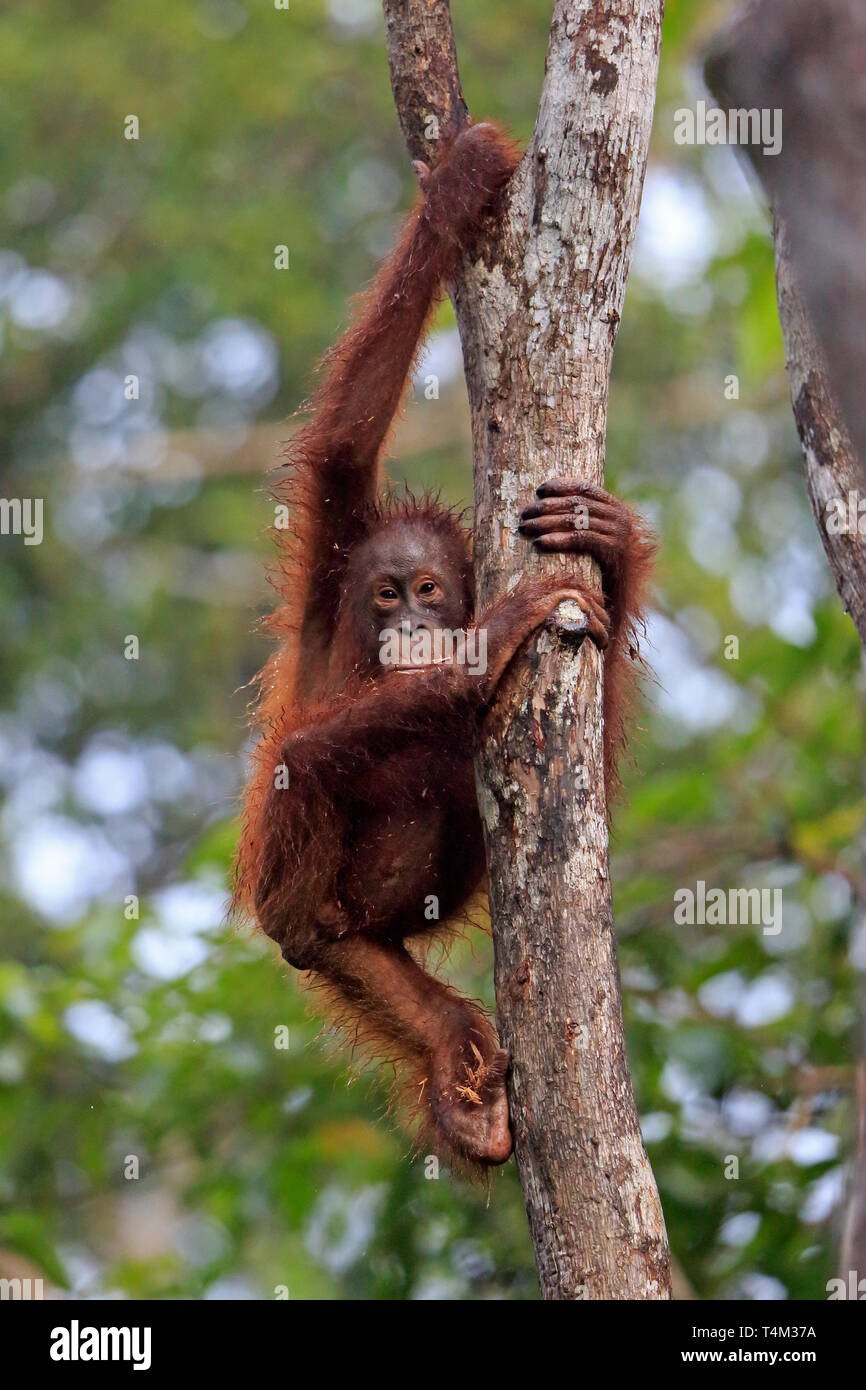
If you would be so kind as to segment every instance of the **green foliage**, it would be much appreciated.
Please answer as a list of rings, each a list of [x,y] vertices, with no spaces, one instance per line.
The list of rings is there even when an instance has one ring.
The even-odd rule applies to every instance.
[[[0,166],[7,218],[0,239],[0,397],[7,496],[45,497],[44,544],[0,537],[5,662],[0,670],[4,884],[0,907],[0,1275],[26,1266],[62,1288],[135,1297],[486,1298],[534,1298],[532,1256],[514,1165],[483,1190],[426,1168],[384,1118],[386,1081],[371,1075],[351,1085],[270,946],[222,922],[249,681],[266,653],[253,621],[266,607],[267,499],[255,476],[231,466],[232,443],[256,423],[291,412],[309,387],[313,367],[384,248],[413,184],[392,107],[378,11],[318,1],[279,12],[266,0],[152,1],[145,6],[31,0],[5,6],[0,47]],[[851,954],[863,819],[860,648],[832,589],[805,498],[785,382],[766,219],[737,181],[730,151],[675,146],[672,111],[693,100],[700,43],[726,11],[669,0],[645,219],[648,240],[636,263],[617,350],[609,442],[610,483],[651,511],[661,534],[657,671],[615,819],[613,867],[631,1066],[676,1259],[697,1296],[820,1297],[835,1265],[841,1168],[850,1146],[851,1040],[861,982]],[[469,104],[528,139],[541,80],[550,2],[454,4]],[[673,894],[702,880],[711,888],[783,887],[784,928],[776,937],[752,925],[676,924]],[[215,326],[241,320],[278,365],[246,394],[203,366]],[[430,451],[406,462],[410,481],[464,501],[472,494],[468,460],[438,442],[445,399],[429,410]],[[674,188],[672,237],[692,218],[693,270],[652,259],[659,189]],[[456,949],[448,967],[470,992],[491,999],[488,942]],[[41,271],[70,302],[56,318],[37,314]],[[142,400],[123,404],[117,395],[128,372],[142,375]],[[211,457],[190,427],[211,427],[225,446]],[[274,270],[276,245],[289,246],[291,270]],[[122,138],[127,115],[140,118],[140,140]],[[125,659],[127,637],[138,636],[140,658]]]

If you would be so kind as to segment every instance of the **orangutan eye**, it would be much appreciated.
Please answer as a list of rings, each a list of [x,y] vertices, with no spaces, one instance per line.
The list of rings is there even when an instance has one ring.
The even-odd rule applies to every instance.
[[[378,598],[388,601],[396,600],[399,597],[397,593],[393,588],[385,587],[379,590]]]
[[[426,581],[420,585],[418,592],[422,595],[428,596],[434,593],[437,587],[433,581]]]

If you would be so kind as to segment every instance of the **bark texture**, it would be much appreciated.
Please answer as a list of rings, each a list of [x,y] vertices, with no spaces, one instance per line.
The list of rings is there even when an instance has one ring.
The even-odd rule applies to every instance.
[[[485,726],[477,764],[479,795],[487,842],[499,1029],[511,1056],[510,1099],[517,1157],[543,1295],[550,1299],[657,1299],[670,1297],[670,1263],[660,1202],[641,1138],[626,1055],[610,892],[606,811],[602,765],[601,662],[578,609],[564,605],[507,681]],[[653,110],[663,0],[560,0],[555,4],[538,120],[530,146],[511,183],[500,226],[475,263],[466,264],[452,289],[461,335],[471,408],[475,470],[475,551],[479,601],[484,605],[530,569],[562,567],[563,557],[537,557],[516,535],[517,516],[538,484],[557,474],[603,482],[608,382],[637,221]],[[398,112],[412,157],[429,159],[435,152],[425,131],[440,99],[445,130],[464,108],[445,0],[385,0],[389,57]],[[589,561],[583,561],[586,577],[598,582]]]
[[[776,216],[774,232],[778,302],[786,356],[786,365],[795,421],[803,449],[807,489],[818,531],[845,609],[851,616],[866,648],[866,549],[858,530],[831,524],[834,517],[849,517],[849,498],[858,496],[863,474],[831,385],[825,357],[816,336],[799,289],[785,224]]]

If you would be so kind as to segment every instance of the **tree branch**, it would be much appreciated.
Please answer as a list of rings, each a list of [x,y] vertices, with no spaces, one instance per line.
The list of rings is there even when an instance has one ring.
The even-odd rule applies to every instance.
[[[387,48],[394,102],[411,158],[428,162],[436,158],[437,141],[455,134],[468,122],[469,114],[461,89],[450,9],[447,0],[427,0],[426,4],[414,0],[383,0]]]
[[[852,1],[774,0],[746,7],[713,42],[705,63],[705,80],[716,99],[727,108],[768,107],[782,111],[784,126],[782,154],[766,157],[755,145],[743,146],[773,211],[778,302],[794,416],[803,449],[807,488],[818,531],[843,602],[866,647],[866,551],[858,534],[827,528],[827,520],[839,505],[847,517],[849,497],[862,482],[863,472],[833,387],[823,343],[836,344],[836,326],[856,316],[846,335],[856,334],[857,350],[846,344],[831,378],[843,388],[858,420],[863,403],[861,336],[866,303],[866,280],[858,303],[857,283],[848,279],[846,246],[856,237],[857,197],[844,212],[852,186],[866,201],[866,166],[859,182],[846,162],[852,141],[862,145],[859,114],[851,112],[850,98],[836,99],[852,85],[845,77],[852,31],[840,29],[842,14],[853,11]],[[864,200],[858,259],[861,276],[866,265],[862,250],[866,236],[866,204]],[[860,29],[866,11],[858,9]]]
[[[669,1254],[660,1203],[640,1135],[626,1055],[610,894],[602,750],[601,661],[579,612],[561,616],[529,646],[527,659],[508,681],[486,725],[476,770],[488,851],[499,1029],[511,1056],[510,1100],[516,1153],[544,1297],[552,1299],[641,1299],[670,1297]],[[479,600],[485,605],[528,569],[555,569],[563,559],[532,555],[516,535],[517,514],[539,483],[559,473],[602,482],[610,368],[636,226],[652,116],[663,0],[556,0],[536,132],[514,177],[497,234],[475,262],[465,264],[452,290],[461,333],[473,425],[476,512],[475,547]],[[394,97],[413,157],[431,152],[420,136],[425,116],[437,115],[444,130],[464,113],[446,0],[384,0]],[[583,560],[585,576],[598,583],[592,563]]]
[[[794,416],[803,450],[807,489],[818,531],[844,606],[857,627],[862,644],[866,647],[866,549],[857,529],[834,525],[832,519],[849,518],[849,498],[856,497],[863,475],[831,384],[825,359],[800,292],[785,223],[777,216],[774,223],[775,258],[778,302]]]

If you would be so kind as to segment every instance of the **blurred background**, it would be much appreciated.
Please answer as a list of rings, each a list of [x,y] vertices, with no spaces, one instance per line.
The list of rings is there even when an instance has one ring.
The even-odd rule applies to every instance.
[[[264,482],[321,353],[346,321],[347,300],[369,278],[414,190],[393,110],[377,0],[313,0],[278,11],[271,0],[154,0],[145,6],[12,0],[0,21],[0,379],[3,497],[44,498],[43,543],[2,535],[0,721],[0,1277],[31,1275],[77,1297],[459,1299],[536,1297],[532,1252],[513,1164],[485,1190],[426,1170],[383,1116],[387,1088],[374,1074],[349,1084],[344,1061],[329,1055],[272,945],[225,926],[226,885],[246,740],[246,685],[267,654],[254,625],[271,601],[263,575],[271,514]],[[731,5],[668,0],[654,134],[635,261],[615,359],[608,460],[609,485],[653,518],[663,539],[651,635],[654,670],[614,826],[613,871],[630,1056],[637,1097],[685,1298],[820,1299],[835,1265],[851,1139],[853,1038],[866,953],[862,901],[862,676],[856,631],[841,611],[808,509],[784,372],[767,217],[731,149],[676,145],[674,111],[701,98],[700,53]],[[458,49],[469,108],[529,139],[541,83],[551,0],[454,0]],[[444,305],[394,452],[392,475],[472,499],[466,406],[453,313]],[[784,927],[675,925],[674,892],[696,885],[783,888]],[[491,1001],[490,942],[481,934],[448,963],[465,988]]]

